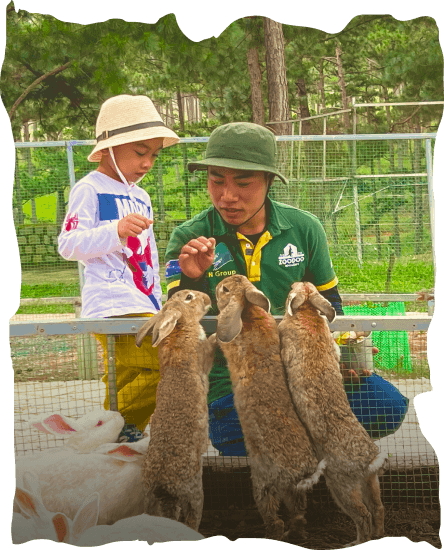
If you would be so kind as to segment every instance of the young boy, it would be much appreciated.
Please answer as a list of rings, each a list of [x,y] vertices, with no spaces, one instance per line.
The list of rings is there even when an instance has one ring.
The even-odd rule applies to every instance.
[[[150,196],[136,185],[152,167],[161,149],[179,143],[178,135],[164,125],[150,98],[143,96],[120,95],[109,99],[102,105],[97,121],[96,129],[97,143],[88,158],[89,162],[99,162],[98,167],[76,183],[70,194],[68,210],[58,242],[59,253],[66,259],[82,262],[85,267],[81,317],[98,318],[133,316],[151,316],[161,309],[161,293],[157,247],[152,227],[153,215]],[[116,338],[115,351],[118,409],[126,420],[119,441],[134,441],[140,439],[154,409],[157,384],[159,380],[157,350],[153,349],[148,337],[140,349],[135,346],[135,335],[123,335]],[[104,407],[109,409],[109,403],[106,335],[96,335],[104,349],[106,396]]]

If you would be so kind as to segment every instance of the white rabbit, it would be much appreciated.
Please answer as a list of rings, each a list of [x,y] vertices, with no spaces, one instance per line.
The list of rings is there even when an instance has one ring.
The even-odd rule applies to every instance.
[[[148,447],[149,438],[144,438],[134,443],[107,443],[90,453],[67,452],[63,454],[44,452],[31,456],[31,462],[26,456],[17,459],[17,486],[22,486],[24,472],[33,472],[39,480],[42,502],[49,512],[63,512],[69,518],[73,519],[85,498],[93,492],[100,493],[102,504],[97,524],[113,523],[120,519],[143,513],[144,494],[141,471],[144,455]],[[16,501],[13,511],[20,511]]]
[[[18,544],[37,539],[44,539],[68,543],[78,546],[94,546],[121,541],[141,540],[149,543],[173,541],[194,540],[200,540],[205,538],[192,529],[178,522],[166,518],[151,516],[144,514],[120,520],[112,525],[97,525],[100,505],[100,497],[98,493],[93,493],[84,500],[72,520],[62,513],[50,513],[44,506],[41,500],[38,480],[34,475],[26,473],[24,477],[24,488],[17,488],[16,497],[22,511],[31,518],[27,519],[20,514],[13,514],[11,529],[13,543]]]
[[[208,375],[213,363],[215,344],[215,336],[206,337],[200,321],[211,305],[210,297],[202,292],[183,290],[173,295],[159,312],[143,325],[136,337],[136,345],[140,346],[143,339],[148,333],[153,333],[152,346],[159,346],[159,362],[161,378],[157,389],[155,410],[150,423],[150,441],[143,468],[143,480],[145,488],[145,513],[178,520],[182,517],[185,524],[197,531],[201,520],[203,501],[202,470],[203,466],[202,455],[208,448]]]
[[[177,521],[167,518],[155,516],[150,516],[146,514],[142,514],[137,516],[126,518],[118,521],[112,525],[99,525],[83,529],[82,520],[87,522],[88,518],[81,520],[80,516],[73,521],[73,526],[72,530],[75,535],[72,538],[73,543],[79,546],[95,546],[120,541],[127,541],[138,540],[145,541],[151,544],[158,542],[179,541],[192,541],[205,539],[205,537],[189,527]]]
[[[37,415],[29,420],[29,425],[33,428],[48,434],[58,436],[69,436],[69,439],[64,443],[65,450],[73,449],[78,452],[87,453],[104,443],[116,442],[119,435],[124,425],[124,420],[120,412],[101,409],[92,411],[78,419],[73,419],[58,413]],[[56,449],[59,450],[63,447],[55,447],[41,452],[52,452]]]
[[[17,487],[15,497],[21,511],[24,515],[15,512],[12,518],[11,529],[12,542],[15,544],[22,544],[31,540],[45,539],[57,542],[68,542],[69,536],[69,525],[70,521],[64,514],[48,512],[41,502],[38,479],[32,474],[28,472],[24,474],[23,483],[23,487]]]

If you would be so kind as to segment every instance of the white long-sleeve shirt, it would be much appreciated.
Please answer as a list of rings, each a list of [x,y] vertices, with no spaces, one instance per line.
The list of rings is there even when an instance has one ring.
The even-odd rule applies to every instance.
[[[84,265],[84,285],[82,291],[82,318],[100,318],[135,313],[157,312],[161,307],[161,292],[158,253],[152,225],[136,237],[120,239],[117,229],[118,221],[130,213],[138,213],[153,220],[152,204],[149,195],[142,189],[134,184],[129,185],[115,180],[97,171],[93,171],[76,183],[70,194],[68,210],[58,241],[58,251],[66,260],[81,261]]]

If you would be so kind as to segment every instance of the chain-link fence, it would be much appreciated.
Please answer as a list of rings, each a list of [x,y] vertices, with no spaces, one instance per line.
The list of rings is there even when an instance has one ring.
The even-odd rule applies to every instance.
[[[341,292],[406,292],[405,281],[412,281],[407,291],[419,291],[422,286],[433,286],[433,230],[432,155],[436,134],[391,134],[383,135],[364,134],[354,135],[278,136],[279,169],[290,179],[288,186],[276,179],[270,191],[271,198],[311,212],[320,218],[326,231],[333,263],[339,279]],[[67,262],[57,253],[57,238],[66,212],[70,187],[97,166],[86,161],[94,141],[16,143],[16,167],[13,197],[15,222],[22,267],[22,299],[60,296],[77,298],[80,294],[78,269],[75,262]],[[163,283],[163,257],[172,228],[210,205],[204,172],[188,173],[187,164],[204,156],[207,138],[182,138],[180,145],[163,150],[153,168],[139,184],[150,194],[154,208],[155,232],[160,256],[161,278]],[[58,307],[58,313],[73,312],[73,306],[66,304],[63,311]]]
[[[124,338],[137,332],[143,323],[143,319],[119,319],[97,320],[74,319],[70,321],[16,322],[11,324],[11,351],[15,380],[15,450],[17,456],[31,454],[47,448],[63,445],[66,438],[49,435],[31,428],[28,423],[33,415],[58,413],[76,419],[91,411],[103,408],[106,392],[105,384],[101,379],[105,371],[101,346],[94,334],[106,335],[108,349],[113,349],[116,338]],[[381,450],[388,453],[391,468],[380,478],[384,504],[431,508],[438,506],[438,463],[434,450],[421,433],[413,404],[414,395],[431,390],[426,348],[427,330],[431,319],[420,315],[386,317],[379,315],[337,318],[331,325],[332,330],[347,331],[365,331],[370,334],[369,347],[364,348],[364,356],[377,343],[379,352],[372,361],[371,354],[366,357],[366,367],[393,384],[409,401],[408,411],[399,428],[384,430],[378,419],[374,419],[376,430],[374,437]],[[252,498],[248,470],[248,458],[220,456],[209,440],[206,454],[204,478],[206,486],[205,506],[211,509],[227,509],[230,505],[240,508],[251,505]],[[109,404],[111,410],[117,410],[117,394],[112,382],[113,368],[112,354],[108,354]],[[331,504],[326,487],[320,484],[311,498]],[[207,333],[215,332],[216,318],[205,316],[202,323]]]

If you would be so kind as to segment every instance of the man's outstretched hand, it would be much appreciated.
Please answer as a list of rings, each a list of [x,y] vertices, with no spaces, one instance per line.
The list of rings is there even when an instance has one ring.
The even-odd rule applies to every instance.
[[[179,257],[179,263],[182,273],[192,279],[199,279],[212,264],[215,256],[215,246],[216,242],[214,238],[208,238],[201,236],[197,238],[190,240],[187,244],[182,247]]]

